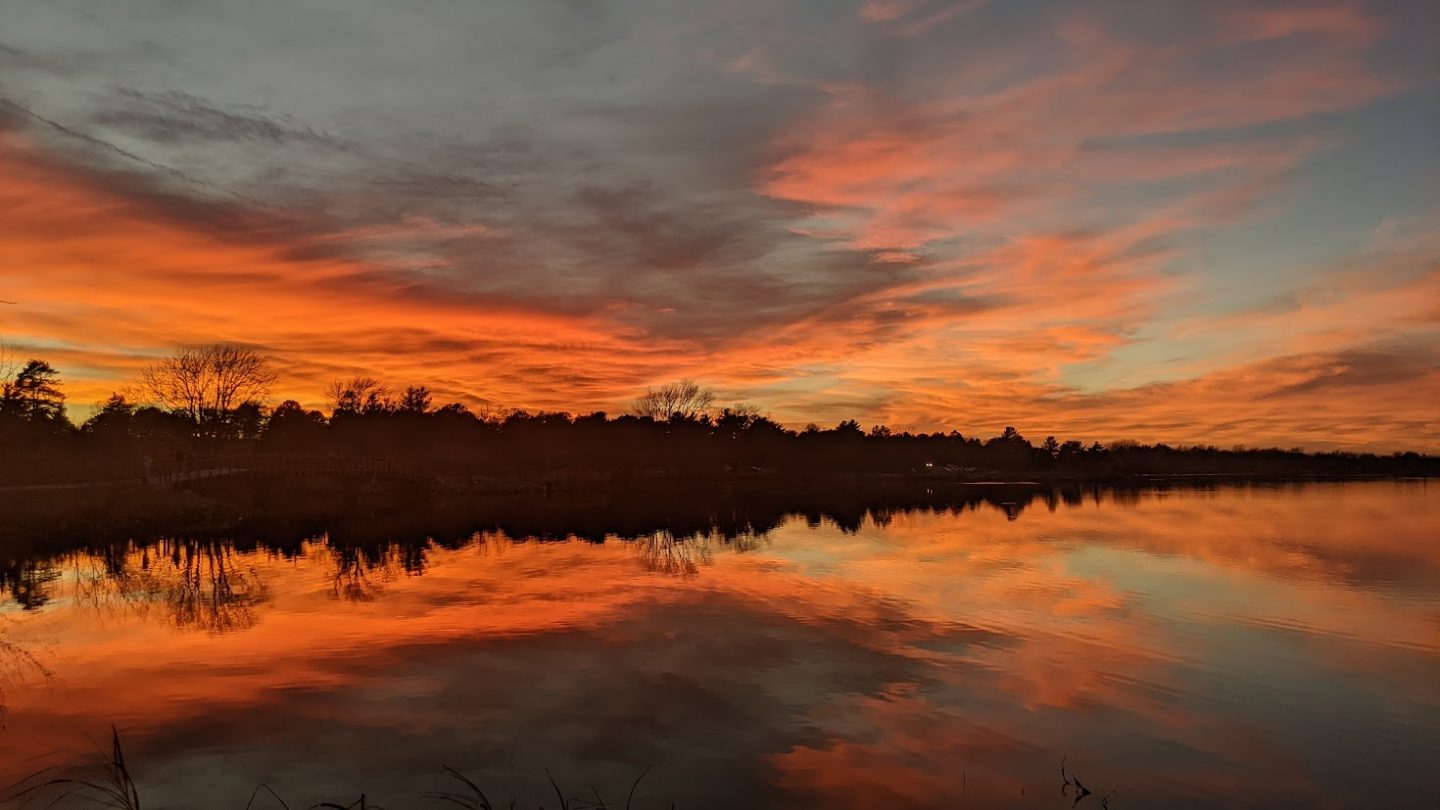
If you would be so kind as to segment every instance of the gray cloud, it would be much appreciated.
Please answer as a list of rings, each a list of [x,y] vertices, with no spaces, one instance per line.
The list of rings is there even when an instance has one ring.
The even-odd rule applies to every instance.
[[[993,374],[987,348],[1060,325],[1096,338],[1070,361],[1122,365],[1136,383],[1170,378],[1144,341],[1167,340],[1163,277],[1196,281],[1197,298],[1239,311],[1254,300],[1282,297],[1288,282],[1262,270],[1344,252],[1340,237],[1311,247],[1311,222],[1280,222],[1275,261],[1242,232],[1259,206],[1311,168],[1305,160],[1399,85],[1368,69],[1369,44],[1311,15],[1296,35],[1236,45],[1229,16],[1247,5],[1162,3],[1141,12],[1114,0],[1097,3],[895,3],[891,18],[863,20],[862,2],[577,2],[397,4],[369,0],[305,3],[144,0],[85,9],[41,0],[2,0],[5,34],[0,49],[0,123],[79,182],[138,212],[294,261],[292,280],[355,287],[433,306],[505,307],[574,318],[635,348],[664,343],[676,361],[626,366],[628,388],[670,372],[731,377],[728,362],[775,381],[810,377],[848,351],[916,353],[912,379]],[[1088,273],[1064,277],[1063,247],[1032,253],[1001,248],[1083,231],[1095,246]],[[1097,371],[1059,368],[1038,338],[1012,374],[1062,388]],[[913,387],[852,366],[850,378],[876,388],[858,398],[872,408],[915,401]],[[1411,22],[1415,13],[1392,1],[1353,11],[1357,21]],[[969,330],[972,320],[991,322],[985,341],[924,333]],[[800,347],[806,327],[846,334]],[[773,362],[753,358],[768,340],[786,343]],[[1131,267],[1125,286],[1103,271]],[[1317,174],[1320,189],[1345,182]],[[830,389],[813,396],[852,401]]]
[[[100,109],[92,120],[96,126],[115,128],[151,142],[162,144],[190,141],[264,141],[276,144],[295,141],[316,143],[344,149],[346,142],[298,124],[288,116],[270,116],[260,108],[222,110],[193,95],[177,90],[151,93],[129,88],[117,88],[113,95],[117,104]]]
[[[869,276],[864,261],[817,261],[821,271],[795,276],[789,268],[815,248],[783,227],[790,206],[755,195],[751,181],[779,127],[821,97],[812,87],[758,87],[726,66],[745,51],[736,22],[658,2],[615,7],[551,2],[505,7],[456,6],[415,11],[376,3],[326,12],[314,7],[242,7],[207,2],[182,9],[151,1],[120,15],[99,11],[74,17],[54,6],[26,16],[17,32],[29,44],[25,56],[68,71],[29,71],[0,79],[18,108],[73,147],[92,148],[91,170],[149,176],[144,180],[105,177],[116,190],[246,238],[371,231],[424,218],[445,226],[484,226],[485,239],[396,233],[394,239],[302,240],[290,253],[300,258],[342,255],[390,260],[399,248],[458,292],[533,296],[533,304],[559,312],[584,311],[599,299],[629,301],[617,318],[681,338],[733,331],[748,313],[793,311]],[[237,196],[244,206],[280,212],[261,225],[253,213],[213,205]]]

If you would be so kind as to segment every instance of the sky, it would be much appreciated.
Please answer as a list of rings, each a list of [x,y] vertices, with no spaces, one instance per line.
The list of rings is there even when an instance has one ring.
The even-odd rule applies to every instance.
[[[1423,0],[1275,2],[1031,2],[1027,0],[536,0],[496,2],[0,0],[0,301],[0,340],[12,357],[43,357],[61,370],[76,417],[129,383],[144,365],[179,348],[228,341],[263,350],[281,373],[274,396],[320,407],[327,382],[357,374],[420,385],[474,408],[622,412],[645,387],[689,377],[716,389],[720,402],[752,402],[790,426],[846,420],[987,436],[1015,424],[1026,436],[1440,452],[1440,56],[1440,16]]]

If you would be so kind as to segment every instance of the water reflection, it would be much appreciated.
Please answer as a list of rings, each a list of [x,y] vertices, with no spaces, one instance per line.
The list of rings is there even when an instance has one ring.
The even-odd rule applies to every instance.
[[[27,685],[37,680],[48,681],[52,676],[52,671],[41,659],[28,649],[6,638],[6,631],[11,620],[0,615],[0,728],[3,728],[7,709],[7,687]]]
[[[605,514],[555,501],[529,513],[513,503],[480,515],[427,509],[410,525],[399,515],[330,518],[209,539],[103,544],[10,565],[25,576],[27,600],[8,603],[1,638],[35,653],[57,675],[50,688],[11,687],[10,729],[0,734],[0,779],[39,750],[62,750],[119,722],[142,788],[161,805],[185,806],[221,790],[243,798],[261,780],[295,800],[332,800],[363,789],[395,806],[436,787],[443,761],[533,806],[548,800],[547,767],[563,782],[621,796],[643,766],[656,765],[639,806],[875,807],[1070,806],[1083,779],[1086,806],[1367,806],[1424,806],[1433,798],[1440,702],[1440,553],[1433,535],[1440,505],[1425,485],[1347,485],[1076,494],[998,491],[948,500],[935,492],[839,503],[822,493],[791,508],[717,497]],[[1058,796],[1060,759],[1067,756],[1068,796]]]
[[[83,607],[96,616],[121,614],[168,623],[179,629],[219,634],[248,629],[256,624],[267,593],[250,555],[238,550],[231,543],[215,540],[182,540],[165,538],[137,549],[125,544],[106,547],[94,553],[70,553],[35,566],[44,572],[39,579],[44,585],[31,591],[33,597],[20,605],[26,610],[36,610],[58,598],[71,607]]]
[[[244,564],[234,547],[218,541],[194,542],[168,540],[143,550],[139,570],[120,570],[119,575],[111,574],[119,598],[146,609],[153,605],[166,612],[177,627],[200,629],[213,634],[250,628],[257,622],[256,610],[265,601],[265,590],[254,568]]]
[[[709,537],[678,537],[667,532],[661,532],[639,538],[634,543],[645,571],[664,574],[692,576],[698,573],[700,565],[708,565],[713,561]]]
[[[28,610],[42,607],[48,600],[48,586],[58,577],[58,573],[53,566],[35,559],[11,560],[0,572],[0,583],[9,592],[12,602]]]
[[[355,602],[366,602],[374,600],[383,592],[384,584],[397,576],[397,570],[418,575],[424,571],[424,550],[418,547],[408,546],[375,552],[353,546],[334,549],[334,571],[332,579],[331,594],[334,599]]]
[[[17,536],[0,520],[0,546],[19,550],[0,569],[0,585],[11,594],[11,602],[27,609],[44,606],[60,573],[55,550],[76,544],[104,561],[107,571],[121,576],[131,548],[154,545],[153,554],[170,555],[182,581],[225,603],[232,579],[225,548],[246,553],[261,550],[290,559],[317,542],[337,554],[336,596],[350,589],[359,597],[370,589],[368,572],[378,566],[410,575],[422,574],[434,549],[457,549],[488,535],[531,540],[638,541],[650,551],[659,571],[667,568],[666,557],[699,553],[667,548],[659,540],[720,542],[743,552],[789,521],[799,520],[811,528],[832,527],[847,535],[920,516],[959,517],[977,510],[994,510],[1012,522],[1036,507],[1051,515],[1063,507],[1082,515],[1084,506],[1111,505],[1106,521],[1134,518],[1136,506],[1179,498],[1188,506],[1175,516],[1201,530],[1214,525],[1229,541],[1228,553],[1249,563],[1254,554],[1280,551],[1204,514],[1218,501],[1242,500],[1272,513],[1257,516],[1262,526],[1309,527],[1318,535],[1312,542],[1296,531],[1289,554],[1292,562],[1335,563],[1333,573],[1358,577],[1407,575],[1412,548],[1372,548],[1377,534],[1326,519],[1336,504],[1272,496],[1303,491],[1304,484],[1225,485],[1221,483],[1161,481],[1150,487],[1086,485],[1050,486],[1007,484],[947,488],[871,487],[862,490],[723,492],[683,490],[658,496],[641,492],[594,498],[507,498],[476,503],[404,502],[382,512],[308,502],[256,513],[242,524],[207,539],[174,538],[161,527],[151,532],[92,529],[77,543],[69,535]],[[1163,527],[1145,515],[1132,538],[1155,551],[1169,536],[1182,539],[1175,553],[1196,554],[1193,536]],[[1386,513],[1394,506],[1377,504],[1365,519],[1375,523],[1411,518]],[[198,582],[210,575],[189,565],[216,565],[212,584]],[[1208,536],[1202,545],[1213,552],[1228,541]],[[244,603],[257,597],[246,588],[232,599]],[[1425,483],[1378,485],[1415,489]],[[22,553],[27,546],[51,551]],[[682,561],[676,570],[691,570]]]

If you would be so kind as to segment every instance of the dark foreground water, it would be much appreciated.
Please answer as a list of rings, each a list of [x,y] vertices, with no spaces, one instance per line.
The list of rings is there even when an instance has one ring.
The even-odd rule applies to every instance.
[[[535,541],[497,531],[427,542],[349,544],[322,536],[303,542],[173,540],[9,561],[9,595],[0,602],[0,685],[6,710],[0,738],[0,780],[10,783],[39,768],[93,758],[117,724],[145,807],[242,807],[262,782],[296,808],[360,798],[390,808],[441,806],[425,794],[456,787],[441,765],[459,768],[502,805],[558,807],[546,770],[569,796],[623,806],[632,782],[649,765],[634,807],[1070,807],[1076,796],[1059,766],[1091,790],[1079,807],[1436,807],[1440,802],[1440,486],[1395,482],[1132,493],[1017,505],[997,497],[953,509],[876,510],[838,522],[818,514],[789,516],[763,531]],[[254,807],[281,806],[263,791]]]

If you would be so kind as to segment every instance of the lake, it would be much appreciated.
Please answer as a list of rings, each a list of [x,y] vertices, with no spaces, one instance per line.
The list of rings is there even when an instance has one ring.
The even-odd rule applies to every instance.
[[[105,543],[9,559],[0,611],[0,778],[9,785],[42,768],[87,762],[108,751],[113,723],[145,807],[246,807],[264,808],[359,800],[389,808],[443,806],[428,794],[464,788],[443,766],[459,770],[500,806],[559,808],[551,776],[573,808],[599,796],[618,809],[635,784],[634,808],[1072,807],[1298,807],[1436,807],[1440,783],[1440,485],[1422,482],[1361,482],[1011,495],[1008,490],[834,507],[768,505],[763,521],[732,508],[672,519],[665,497],[653,498],[654,520],[534,506],[529,518],[407,521],[403,514],[345,524],[260,526],[232,535]]]

